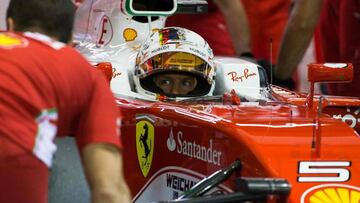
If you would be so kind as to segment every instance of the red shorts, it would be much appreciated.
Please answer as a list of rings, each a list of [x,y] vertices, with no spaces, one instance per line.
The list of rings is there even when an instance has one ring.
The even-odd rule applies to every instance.
[[[244,0],[241,2],[243,2],[250,26],[252,43],[252,51],[256,58],[270,60],[270,41],[272,38],[272,53],[273,63],[276,63],[276,59],[282,37],[290,12],[291,0],[270,0],[256,1],[252,0],[248,1]]]
[[[0,198],[0,202],[25,203],[25,202],[44,203],[48,201],[48,180],[49,172],[47,166],[37,158],[30,152],[17,145],[2,135],[0,135],[0,192],[1,190]]]
[[[352,83],[337,83],[329,84],[329,92],[330,94],[346,96],[355,96],[360,97],[360,1],[356,0],[325,0],[320,22],[320,31],[325,61],[330,62],[336,62],[353,63],[354,67],[354,78]]]

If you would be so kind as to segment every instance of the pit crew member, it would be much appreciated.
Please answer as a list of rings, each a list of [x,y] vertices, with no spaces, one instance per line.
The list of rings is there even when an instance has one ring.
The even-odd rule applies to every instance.
[[[11,0],[7,13],[7,25],[10,32],[0,32],[0,189],[0,202],[47,202],[49,168],[51,167],[56,147],[53,141],[56,136],[74,135],[77,141],[86,175],[92,195],[92,202],[130,202],[130,195],[122,173],[122,157],[120,150],[122,146],[117,131],[118,113],[113,96],[109,89],[108,84],[103,74],[94,68],[78,53],[64,43],[70,42],[74,15],[74,6],[70,0]]]
[[[292,74],[303,55],[310,42],[313,32],[320,18],[320,25],[321,45],[323,49],[325,62],[342,62],[346,63],[350,62],[354,64],[355,69],[353,82],[349,83],[345,83],[329,84],[329,94],[345,96],[355,96],[359,97],[360,88],[359,83],[360,72],[360,60],[360,3],[356,0],[349,0],[345,1],[337,0],[300,0],[295,2],[295,6],[286,29],[278,56],[278,63],[274,73],[274,76],[285,80],[289,78]]]
[[[208,12],[200,15],[178,14],[167,18],[166,25],[169,26],[177,26],[186,28],[194,31],[203,36],[212,48],[215,55],[234,56],[246,56],[244,57],[252,56],[251,51],[251,39],[247,16],[244,9],[242,2],[238,0],[208,0]]]

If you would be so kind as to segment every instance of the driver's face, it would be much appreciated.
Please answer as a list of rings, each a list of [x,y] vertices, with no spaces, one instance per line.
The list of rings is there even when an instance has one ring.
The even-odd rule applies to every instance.
[[[164,74],[159,74],[154,77],[154,81],[158,88],[159,87],[165,94],[182,95],[186,95],[190,92],[194,90],[197,84],[197,80],[195,76],[183,74],[171,73],[162,73]]]

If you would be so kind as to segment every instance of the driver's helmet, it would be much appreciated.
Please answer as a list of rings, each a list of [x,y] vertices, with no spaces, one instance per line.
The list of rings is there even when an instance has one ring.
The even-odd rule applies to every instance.
[[[134,80],[137,92],[145,96],[155,99],[159,98],[159,96],[164,96],[179,99],[200,96],[211,96],[214,90],[215,82],[215,77],[214,58],[212,50],[204,39],[196,33],[187,29],[178,27],[168,27],[154,31],[151,35],[141,47],[136,59],[136,64],[134,76]],[[164,74],[162,73],[188,74],[196,76],[197,83],[195,88],[190,92],[185,95],[166,94],[160,88],[155,85],[154,78],[157,74]]]

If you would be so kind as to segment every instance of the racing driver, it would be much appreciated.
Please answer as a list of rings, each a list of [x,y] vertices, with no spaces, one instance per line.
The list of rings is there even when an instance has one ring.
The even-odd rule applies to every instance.
[[[215,75],[215,70],[212,50],[204,39],[196,33],[187,29],[178,27],[167,27],[153,32],[147,40],[142,46],[138,54],[134,77],[135,84],[137,92],[153,99],[158,99],[164,96],[168,98],[172,98],[179,99],[188,97],[212,95],[215,83],[214,79]]]
[[[81,154],[86,176],[90,187],[93,202],[130,202],[130,195],[122,173],[122,156],[120,152],[121,145],[117,129],[117,120],[118,114],[114,99],[104,75],[99,71],[95,69],[78,53],[64,43],[70,42],[74,15],[74,6],[71,0],[11,0],[7,13],[7,21],[8,29],[16,32],[0,32],[0,182],[0,202],[32,202],[40,203],[47,202],[49,168],[51,167],[56,147],[53,141],[56,136],[74,135]]]

